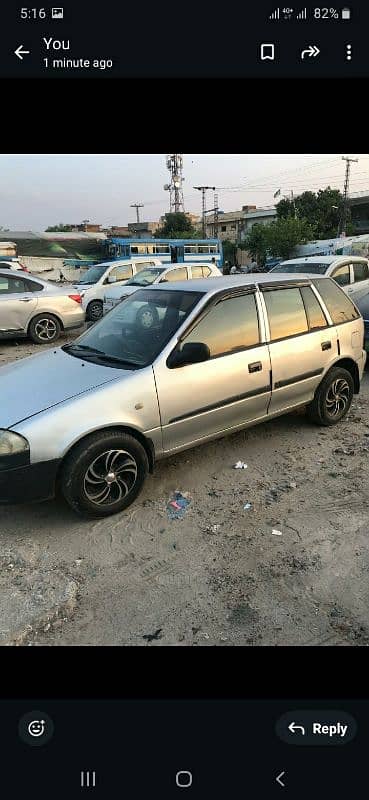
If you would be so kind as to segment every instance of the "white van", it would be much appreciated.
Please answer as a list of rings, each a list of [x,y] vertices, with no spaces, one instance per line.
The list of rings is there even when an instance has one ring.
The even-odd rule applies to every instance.
[[[86,320],[95,322],[103,316],[103,301],[106,290],[106,286],[112,284],[119,286],[124,284],[135,275],[142,270],[149,267],[154,267],[163,263],[158,259],[154,258],[148,259],[149,258],[136,260],[116,260],[95,265],[88,269],[79,281],[75,282],[73,285],[82,298],[82,306],[86,313]]]

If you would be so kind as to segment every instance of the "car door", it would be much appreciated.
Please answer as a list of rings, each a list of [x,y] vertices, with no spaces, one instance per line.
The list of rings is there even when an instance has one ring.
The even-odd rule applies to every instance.
[[[32,292],[29,284],[25,279],[18,277],[18,274],[0,275],[0,331],[4,332],[19,331],[26,331],[31,317],[37,306],[38,301],[36,296]]]
[[[365,296],[369,293],[369,271],[368,262],[364,259],[361,261],[354,261],[351,265],[351,282],[348,288],[348,293],[352,300],[355,302]]]
[[[293,287],[265,287],[262,291],[269,325],[271,366],[272,370],[272,394],[269,413],[273,414],[295,406],[302,405],[311,401],[325,371],[337,355],[337,337],[335,327],[330,327],[316,294],[312,287],[307,284]]]
[[[203,363],[174,368],[168,367],[166,358],[158,360],[154,367],[161,417],[163,437],[163,448],[166,453],[190,445],[242,426],[251,421],[266,416],[271,395],[269,350],[265,340],[263,322],[260,318],[256,292],[251,290],[227,295],[217,300],[205,311],[201,312],[197,320],[181,340],[180,349],[185,343],[203,342],[209,346],[211,359]]]

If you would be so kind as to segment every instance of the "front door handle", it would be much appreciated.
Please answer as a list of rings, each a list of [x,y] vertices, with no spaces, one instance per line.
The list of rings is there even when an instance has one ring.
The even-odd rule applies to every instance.
[[[263,362],[254,362],[254,363],[248,365],[248,370],[250,374],[258,372],[261,372],[263,368],[262,363]]]
[[[323,351],[327,351],[331,349],[332,349],[332,343],[330,342],[323,342],[321,346]]]
[[[21,302],[25,302],[26,303],[30,302],[32,298],[19,298],[20,303]]]

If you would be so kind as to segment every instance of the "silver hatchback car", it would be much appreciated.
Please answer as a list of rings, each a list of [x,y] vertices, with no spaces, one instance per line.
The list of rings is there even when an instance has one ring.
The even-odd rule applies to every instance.
[[[1,367],[0,456],[0,501],[7,502],[47,499],[60,491],[71,507],[81,514],[102,518],[128,507],[139,493],[156,460],[306,405],[311,419],[324,427],[336,424],[348,413],[354,393],[358,394],[367,354],[363,351],[364,325],[358,309],[332,279],[313,276],[295,279],[290,276],[268,274],[160,285],[135,292],[72,344]],[[147,331],[142,323],[142,307],[155,310],[156,326]]]

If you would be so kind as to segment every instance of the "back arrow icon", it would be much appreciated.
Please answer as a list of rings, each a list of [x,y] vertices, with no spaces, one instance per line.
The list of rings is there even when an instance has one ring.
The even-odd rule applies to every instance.
[[[14,52],[17,57],[21,60],[23,60],[23,55],[28,54],[31,52],[23,49],[23,45],[20,45]]]
[[[310,45],[308,49],[302,51],[301,55],[301,59],[304,59],[306,54],[310,57],[317,57],[320,53],[320,51],[318,47],[314,45],[315,46]]]
[[[285,788],[285,784],[283,783],[282,779],[285,775],[286,774],[284,770],[276,779],[276,781],[281,787]]]

